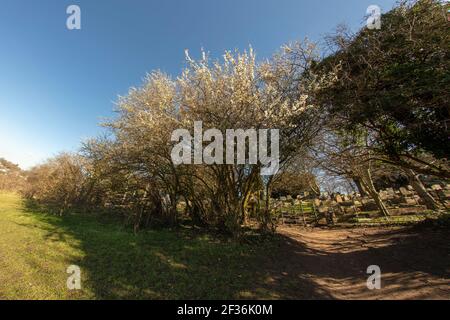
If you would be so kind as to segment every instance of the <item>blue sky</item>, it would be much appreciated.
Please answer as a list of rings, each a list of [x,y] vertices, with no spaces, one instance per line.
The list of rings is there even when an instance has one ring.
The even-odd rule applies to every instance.
[[[192,57],[198,57],[202,47],[213,56],[219,56],[227,49],[246,49],[251,44],[260,59],[269,57],[284,43],[305,38],[316,40],[334,29],[337,24],[344,23],[355,29],[362,25],[367,7],[372,4],[378,4],[384,12],[392,8],[395,0],[193,0],[186,1],[162,0],[90,0],[80,1],[50,0],[2,0],[0,4],[0,155],[26,168],[62,151],[76,151],[83,139],[98,135],[102,130],[98,125],[102,118],[113,116],[112,110],[118,95],[125,95],[130,87],[139,85],[147,72],[158,69],[173,75],[178,75],[184,63],[184,50],[189,49]],[[66,25],[66,9],[71,3],[81,7],[82,30],[67,30]]]

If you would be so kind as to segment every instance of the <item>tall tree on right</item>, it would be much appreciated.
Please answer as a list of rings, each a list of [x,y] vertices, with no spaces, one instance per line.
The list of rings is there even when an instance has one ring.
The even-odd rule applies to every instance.
[[[319,90],[317,97],[321,104],[326,106],[330,116],[334,118],[339,118],[349,132],[363,128],[374,133],[376,139],[372,147],[381,160],[408,170],[409,175],[424,174],[450,178],[448,160],[450,153],[450,70],[450,41],[449,24],[446,17],[446,6],[436,0],[420,0],[416,1],[402,1],[392,10],[382,16],[382,26],[380,30],[371,30],[364,28],[355,35],[342,29],[329,39],[333,53],[316,65],[315,69],[326,74],[332,70],[337,77]]]

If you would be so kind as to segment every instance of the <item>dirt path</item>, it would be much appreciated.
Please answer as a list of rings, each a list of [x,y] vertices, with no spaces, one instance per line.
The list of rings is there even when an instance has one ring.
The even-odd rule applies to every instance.
[[[272,270],[270,282],[286,297],[296,299],[450,299],[450,234],[448,230],[414,229],[409,227],[326,230],[316,229],[312,230],[290,227],[280,227],[279,232],[287,239],[280,248],[279,255],[273,258],[268,268]],[[368,290],[366,283],[369,276],[366,272],[369,265],[379,265],[382,274],[380,290]]]

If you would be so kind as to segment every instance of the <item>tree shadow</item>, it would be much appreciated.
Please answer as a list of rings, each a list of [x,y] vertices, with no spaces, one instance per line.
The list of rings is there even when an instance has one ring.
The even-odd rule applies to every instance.
[[[261,268],[275,257],[283,239],[279,237],[241,243],[235,242],[196,232],[189,228],[179,228],[171,230],[148,230],[135,235],[129,230],[104,216],[75,214],[61,217],[49,214],[31,202],[25,202],[26,215],[33,215],[38,223],[23,225],[29,228],[38,228],[44,231],[43,239],[47,242],[64,242],[82,252],[82,255],[71,258],[70,263],[79,266],[82,271],[83,288],[92,292],[96,299],[283,299],[306,298],[328,299],[333,298],[307,278],[297,274],[287,286],[294,284],[302,288],[301,296],[278,285],[278,279],[284,275],[282,270]]]
[[[31,214],[40,222],[26,227],[44,229],[44,241],[51,241],[68,243],[84,254],[71,258],[71,263],[80,267],[83,273],[83,283],[97,299],[343,299],[367,299],[396,298],[424,299],[448,295],[449,263],[449,238],[448,228],[438,231],[409,228],[382,231],[377,233],[363,232],[351,236],[332,239],[317,237],[297,237],[283,234],[268,239],[254,235],[251,241],[240,243],[229,241],[196,231],[188,227],[169,230],[154,230],[144,231],[136,235],[105,215],[89,215],[75,214],[62,217],[51,215],[30,203],[25,203],[27,216]],[[382,272],[382,290],[369,290],[366,285],[368,276],[366,272],[368,265],[379,265]]]
[[[354,236],[333,240],[325,240],[285,236],[285,247],[278,259],[283,262],[285,271],[290,273],[307,275],[326,292],[335,298],[362,299],[432,299],[443,298],[447,299],[450,295],[450,234],[448,228],[422,228],[406,227],[371,233],[362,230]],[[378,265],[381,270],[381,280],[382,288],[378,290],[369,290],[366,285],[369,275],[366,268],[371,265]]]

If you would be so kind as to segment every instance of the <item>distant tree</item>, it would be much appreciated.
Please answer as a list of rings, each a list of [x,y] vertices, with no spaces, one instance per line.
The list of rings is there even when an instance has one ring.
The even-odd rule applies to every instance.
[[[0,170],[2,170],[2,172],[11,171],[21,171],[20,167],[18,165],[6,160],[7,159],[1,158],[0,159]]]
[[[294,197],[298,195],[303,192],[308,192],[316,195],[320,194],[320,190],[317,190],[317,183],[316,178],[313,174],[304,172],[292,171],[281,173],[279,178],[275,180],[272,189],[272,195],[275,197],[290,195]]]
[[[11,191],[20,191],[24,189],[25,185],[25,177],[26,173],[23,171],[21,169],[18,165],[11,162],[3,158],[0,158],[0,190]]]
[[[62,215],[72,208],[76,207],[81,203],[82,195],[86,186],[87,172],[84,158],[76,154],[62,153],[54,158],[50,159],[44,163],[33,168],[27,173],[27,187],[23,192],[29,199],[33,199],[48,206],[60,215]]]

